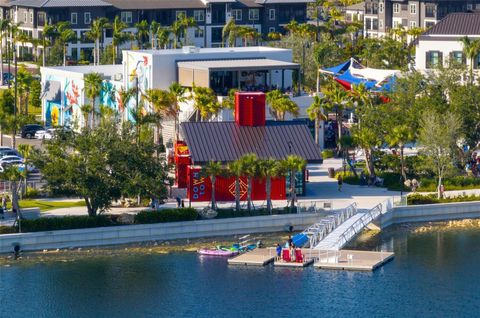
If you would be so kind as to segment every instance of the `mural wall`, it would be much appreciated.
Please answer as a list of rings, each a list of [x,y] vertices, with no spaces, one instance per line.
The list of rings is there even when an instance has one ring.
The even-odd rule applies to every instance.
[[[55,75],[48,75],[46,78],[46,86],[48,86],[48,82],[56,82],[61,83],[59,98],[51,100],[47,98],[44,105],[44,110],[45,126],[57,126],[61,125],[68,126],[73,126],[76,122],[78,126],[82,118],[80,109],[83,102],[82,94],[83,88],[83,81],[79,80],[74,80]]]
[[[139,95],[141,96],[145,94],[147,90],[151,88],[152,70],[152,62],[150,56],[146,55],[135,54],[127,53],[127,89],[135,89],[138,84]],[[145,114],[152,111],[151,107],[146,103],[141,103],[142,108],[141,110],[143,114]],[[136,98],[131,98],[129,102],[127,107],[130,109],[136,109]],[[129,118],[130,120],[133,118]]]

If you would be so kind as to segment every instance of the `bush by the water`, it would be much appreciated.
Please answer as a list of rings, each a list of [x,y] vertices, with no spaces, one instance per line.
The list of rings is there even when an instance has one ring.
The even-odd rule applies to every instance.
[[[480,188],[480,178],[463,176],[458,176],[454,177],[446,178],[442,182],[446,190],[459,190]],[[420,178],[420,186],[419,190],[427,192],[436,191],[438,185],[436,178]]]
[[[217,209],[217,214],[216,218],[227,218],[240,217],[261,216],[270,215],[269,211],[266,209],[258,209],[250,211],[242,209],[238,212],[233,209]],[[279,214],[284,214],[297,213],[296,210],[292,211],[289,207],[284,207],[286,208],[278,208],[272,209],[272,214],[278,215]]]
[[[446,203],[465,202],[480,201],[480,196],[473,195],[467,196],[469,195],[465,195],[454,197],[449,197],[438,199],[436,194],[429,194],[423,195],[418,193],[414,193],[407,197],[407,204],[410,205],[432,204],[439,203]]]
[[[326,149],[322,151],[322,158],[325,159],[333,158],[334,156],[334,151],[331,149]]]
[[[180,209],[164,209],[157,211],[143,211],[138,213],[135,217],[135,224],[141,224],[162,223],[166,222],[189,221],[198,219],[198,214],[196,210],[192,208],[182,208]]]
[[[44,217],[36,219],[23,219],[21,222],[22,232],[35,232],[42,231],[63,230],[74,229],[89,228],[111,226],[116,224],[110,216],[103,215],[99,215],[94,217],[86,216],[75,216],[53,217]]]

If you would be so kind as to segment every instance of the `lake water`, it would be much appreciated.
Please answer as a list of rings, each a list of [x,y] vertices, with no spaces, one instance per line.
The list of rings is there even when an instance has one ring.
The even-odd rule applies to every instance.
[[[480,305],[480,229],[451,230],[435,229],[421,233],[401,229],[382,234],[381,245],[395,251],[396,255],[394,260],[373,273],[319,270],[312,268],[301,269],[233,267],[227,265],[224,259],[201,258],[193,253],[176,253],[168,255],[98,256],[62,263],[56,262],[22,263],[0,268],[0,317],[348,317],[449,317],[478,316]]]

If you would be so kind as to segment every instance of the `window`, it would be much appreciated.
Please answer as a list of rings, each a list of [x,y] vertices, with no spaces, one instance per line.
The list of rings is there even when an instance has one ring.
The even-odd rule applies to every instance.
[[[200,22],[204,21],[205,19],[205,14],[203,10],[195,10],[194,13],[194,17],[195,21]]]
[[[379,29],[383,29],[384,25],[383,27],[383,20],[381,19],[378,20],[378,25]]]
[[[84,15],[84,23],[86,24],[90,24],[91,22],[91,13],[89,12],[85,12]]]
[[[28,13],[26,12],[24,12],[24,23],[27,23],[28,19],[27,21],[28,16]]]
[[[275,20],[275,9],[269,9],[269,20],[271,21]]]
[[[378,9],[379,7],[379,13],[383,13],[384,11],[384,3],[382,2],[380,2],[379,5]]]
[[[372,30],[378,30],[378,20],[376,19],[372,19]]]
[[[473,64],[474,62],[473,67],[475,69],[480,69],[480,55],[477,55],[474,59]]]
[[[45,13],[38,13],[37,18],[37,25],[40,26],[44,26],[45,24]]]
[[[395,13],[399,13],[401,9],[400,4],[396,3],[395,3],[393,5],[393,12]]]
[[[273,33],[276,32],[276,31],[275,27],[269,27],[269,33]]]
[[[30,12],[30,23],[33,24],[33,12]]]
[[[426,67],[427,69],[432,68],[436,68],[442,65],[442,52],[436,51],[429,51],[427,52],[426,53]]]
[[[70,21],[72,25],[76,25],[77,24],[77,20],[78,16],[76,12],[72,12],[71,15],[71,19]]]
[[[416,4],[410,4],[409,9],[410,7],[410,14],[416,14]]]
[[[455,64],[459,65],[461,64],[465,64],[465,60],[464,55],[462,51],[454,51],[450,53],[450,58],[452,63]]]
[[[259,9],[249,9],[249,20],[254,21],[259,20]]]
[[[434,26],[435,24],[435,22],[431,21],[426,21],[425,24],[425,28],[430,28]]]
[[[425,8],[425,16],[431,18],[435,18],[435,6],[433,5],[426,5]]]
[[[121,12],[121,18],[122,22],[129,24],[132,23],[132,12],[130,11],[123,11],[125,12]]]
[[[393,23],[393,28],[399,28],[401,26],[401,22],[397,20],[394,20]]]
[[[180,11],[176,11],[176,16],[175,14],[176,20],[181,20],[179,19],[184,18],[188,15],[186,15],[186,11],[182,10]]]
[[[416,21],[411,21],[409,22],[409,26],[412,30],[412,28],[416,28],[417,24],[416,25]]]
[[[240,9],[234,9],[232,10],[231,11],[232,17],[233,17],[235,21],[241,21],[242,19],[242,10]]]
[[[472,11],[473,9],[473,5],[471,4],[467,4],[467,11]]]
[[[194,37],[197,38],[203,38],[204,36],[204,30],[200,28],[195,28],[194,33]]]

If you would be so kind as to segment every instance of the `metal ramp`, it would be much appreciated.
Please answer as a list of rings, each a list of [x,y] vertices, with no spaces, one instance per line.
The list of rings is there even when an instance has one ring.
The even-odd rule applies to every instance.
[[[378,217],[392,209],[393,206],[391,198],[381,203],[370,210],[359,211],[353,215],[347,220],[337,227],[316,244],[313,248],[319,250],[331,250],[338,251],[344,246],[353,238],[364,229],[364,228]]]
[[[307,228],[301,233],[296,235],[297,237],[302,236],[309,238],[307,239],[304,245],[308,246],[311,248],[315,246],[320,242],[328,235],[347,220],[353,217],[357,212],[357,203],[353,203],[346,208],[334,211],[330,215],[326,216],[316,223],[312,225]]]

